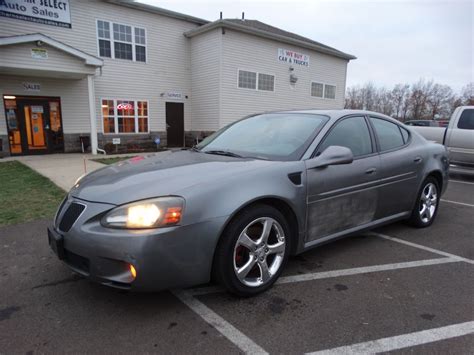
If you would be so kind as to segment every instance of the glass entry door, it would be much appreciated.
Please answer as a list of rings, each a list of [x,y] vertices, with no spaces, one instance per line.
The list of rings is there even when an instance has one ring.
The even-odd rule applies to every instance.
[[[64,147],[60,106],[59,98],[47,98],[19,97],[9,96],[9,99],[4,98],[10,147],[10,151],[12,155],[20,155],[41,154],[57,152],[64,152]]]

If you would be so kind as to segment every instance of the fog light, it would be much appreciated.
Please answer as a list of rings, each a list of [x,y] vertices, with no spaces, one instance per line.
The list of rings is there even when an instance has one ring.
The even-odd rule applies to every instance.
[[[135,267],[131,264],[129,264],[129,268],[132,276],[133,276],[134,280],[136,278],[137,274]]]

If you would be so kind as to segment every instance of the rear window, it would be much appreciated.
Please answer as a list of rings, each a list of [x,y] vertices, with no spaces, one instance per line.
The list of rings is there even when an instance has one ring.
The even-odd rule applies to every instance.
[[[397,124],[395,124],[386,120],[373,117],[370,117],[376,132],[379,142],[381,151],[385,151],[395,149],[403,146],[405,143],[404,137],[402,136],[402,132]]]
[[[458,128],[461,129],[474,130],[474,109],[467,109],[462,112],[462,113],[458,123]]]

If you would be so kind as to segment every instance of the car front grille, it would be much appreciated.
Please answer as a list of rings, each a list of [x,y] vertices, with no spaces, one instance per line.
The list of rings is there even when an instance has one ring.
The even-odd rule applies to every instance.
[[[59,230],[63,232],[68,232],[79,217],[86,207],[85,205],[73,202],[69,205],[64,213],[59,217],[60,219],[59,226]]]

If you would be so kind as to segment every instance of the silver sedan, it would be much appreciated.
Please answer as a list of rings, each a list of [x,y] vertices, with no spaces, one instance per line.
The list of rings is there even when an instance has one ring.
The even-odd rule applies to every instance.
[[[76,272],[105,285],[132,290],[159,290],[177,287],[187,287],[209,282],[213,278],[231,292],[241,296],[251,296],[268,289],[279,277],[289,257],[330,241],[399,220],[406,220],[416,227],[429,227],[436,217],[440,197],[447,187],[449,159],[444,146],[427,141],[413,130],[386,116],[372,112],[339,110],[331,111],[310,110],[260,114],[240,120],[220,130],[189,150],[169,151],[131,159],[106,167],[83,177],[71,190],[59,208],[53,224],[48,230],[49,243],[60,259]]]

